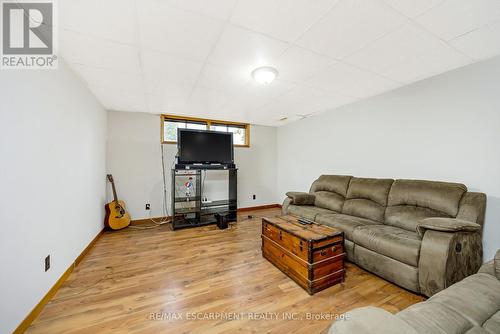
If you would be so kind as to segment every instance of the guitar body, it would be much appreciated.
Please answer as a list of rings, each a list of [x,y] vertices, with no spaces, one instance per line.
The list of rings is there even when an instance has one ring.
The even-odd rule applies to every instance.
[[[105,205],[106,214],[105,221],[105,226],[111,229],[116,230],[122,229],[129,226],[131,221],[130,215],[125,209],[125,203],[119,199],[118,205],[113,201]]]
[[[106,227],[111,229],[116,230],[122,229],[130,225],[131,219],[129,214],[125,208],[125,204],[122,200],[118,200],[115,186],[113,178],[111,174],[108,174],[107,177],[111,183],[112,187],[114,200],[111,202],[105,205],[106,214],[104,223]]]

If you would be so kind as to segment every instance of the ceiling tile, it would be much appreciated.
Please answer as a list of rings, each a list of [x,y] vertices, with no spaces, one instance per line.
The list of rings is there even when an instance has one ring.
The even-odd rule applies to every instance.
[[[306,108],[299,114],[304,115],[320,111],[326,109],[331,109],[346,104],[351,103],[357,99],[340,94],[322,90],[316,88],[303,85],[300,85],[276,99],[278,100],[287,101],[298,104],[301,104]]]
[[[186,107],[188,99],[194,87],[190,85],[180,84],[165,84],[162,89],[158,89],[151,93],[147,91],[149,103],[148,101],[150,110],[158,110],[157,112],[177,114],[181,110],[182,110]]]
[[[247,85],[245,89],[244,93],[250,96],[269,98],[275,98],[285,94],[297,86],[292,83],[280,80],[276,80],[269,85],[264,85],[256,83],[253,79]]]
[[[241,92],[241,91],[252,78],[250,73],[238,71],[234,71],[221,66],[206,64],[201,73],[199,77],[198,85],[209,88],[235,93]]]
[[[163,107],[163,101],[164,97],[162,95],[150,94],[146,93],[146,100],[149,114],[150,113],[157,114],[166,113],[166,111]]]
[[[304,118],[297,116],[290,116],[283,118],[271,118],[263,116],[264,115],[259,115],[259,117],[254,117],[252,122],[254,123],[252,124],[260,124],[258,125],[277,127],[286,125],[300,120]]]
[[[269,103],[274,99],[292,90],[296,85],[284,81],[276,80],[268,86],[260,85],[251,80],[245,86],[239,93],[232,95],[231,99],[224,107],[224,112],[229,112],[238,115],[242,115],[242,117],[249,117],[259,108]]]
[[[452,45],[474,59],[479,60],[486,59],[500,54],[500,21],[473,31],[467,34],[461,36],[449,42]]]
[[[62,15],[59,15],[59,23],[61,28],[66,29],[101,38],[126,43],[137,45],[138,41],[138,33],[136,19],[135,0],[65,0],[57,2],[58,10]]]
[[[232,95],[228,93],[214,89],[198,86],[196,86],[190,96],[187,105],[187,109],[192,112],[198,114],[202,113],[204,114],[208,113],[210,114],[219,110],[231,99]]]
[[[422,14],[428,10],[443,2],[444,0],[382,0],[386,3],[406,16],[412,18]]]
[[[188,0],[190,1],[182,0],[167,0],[167,2],[173,5],[182,9],[196,12],[217,19],[228,20],[231,15],[237,1],[238,0]]]
[[[148,112],[146,97],[142,92],[136,92],[134,93],[130,92],[122,91],[108,87],[93,86],[89,86],[90,89],[98,99],[103,105],[105,109],[110,110],[132,112]]]
[[[326,55],[336,58],[341,58],[361,48],[370,42],[399,27],[408,20],[407,18],[397,12],[391,7],[379,0],[340,0],[327,15],[309,29],[296,43],[301,46]]]
[[[293,118],[300,119],[311,115],[317,113],[333,109],[338,107],[355,101],[357,99],[343,96],[339,94],[326,93],[314,88],[299,86],[288,93],[276,99],[253,112],[253,116],[262,121],[267,119],[274,121],[278,121],[282,118],[286,117],[288,119]]]
[[[220,108],[229,101],[231,95],[218,90],[199,86],[194,88],[194,89],[189,99],[188,103],[191,107],[195,108],[199,108],[197,112],[209,111],[215,110]]]
[[[141,46],[141,50],[151,50],[163,52],[171,55],[199,61],[204,61],[209,54],[214,44],[218,38],[224,26],[224,22],[195,13],[178,9],[160,1],[156,0],[141,0],[138,10]]]
[[[238,73],[242,73],[242,75],[250,75],[251,71],[257,67],[262,66],[276,66],[278,58],[283,52],[287,48],[288,44],[248,30],[229,25],[225,30],[215,48],[209,59],[209,63],[217,65],[225,66]]]
[[[288,0],[239,0],[234,12],[231,22],[285,41],[292,41],[304,32],[328,10],[336,0],[296,0],[292,1]]]
[[[364,68],[383,75],[396,81],[408,83],[468,64],[471,60],[466,57],[442,41],[426,31],[412,23],[410,23],[396,31],[389,34],[376,41],[354,54],[344,59],[345,62]]]
[[[271,125],[281,125],[300,119],[304,116],[328,110],[399,87],[403,83],[409,83],[479,60],[500,54],[500,1],[495,0],[243,0],[65,0],[58,5],[60,19],[59,46],[61,56],[83,80],[107,109],[209,117]],[[260,66],[274,66],[279,72],[277,80],[268,86],[258,85],[251,77],[251,71]]]
[[[59,34],[59,50],[64,59],[69,63],[72,63],[114,70],[132,73],[141,73],[139,58],[139,53],[137,48],[129,45],[114,42],[85,36],[80,34],[62,30]]]
[[[97,86],[103,89],[108,88],[114,90],[133,92],[144,91],[144,83],[142,75],[138,74],[127,73],[104,69],[97,68],[81,65],[75,65],[72,67],[89,86]]]
[[[298,85],[285,94],[281,95],[278,99],[291,101],[292,102],[306,102],[314,100],[323,98],[329,94],[333,94],[333,93],[314,87],[307,86],[303,85]]]
[[[435,7],[416,19],[416,21],[443,39],[448,40],[455,38],[500,19],[500,1],[496,0],[446,0],[440,5]]]
[[[288,49],[279,59],[276,65],[279,72],[279,78],[283,80],[296,81],[301,81],[306,80],[324,68],[335,63],[336,61],[308,50],[295,46]]]
[[[300,120],[303,116],[309,112],[304,109],[304,105],[301,103],[294,103],[288,100],[280,100],[274,100],[262,107],[252,112],[250,116],[252,120],[258,123],[269,122],[276,123],[280,122],[280,119],[293,117]]]
[[[194,86],[198,78],[203,67],[203,63],[175,57],[158,52],[152,51],[141,51],[141,58],[143,71],[148,83],[148,92],[153,92],[159,89],[163,90],[166,84],[184,84]]]
[[[400,84],[370,72],[359,69],[343,63],[339,63],[326,69],[308,81],[309,84],[325,89],[344,94],[351,97],[364,98],[388,91],[400,86]]]
[[[226,121],[237,122],[249,123],[256,124],[248,121],[250,120],[242,114],[238,113],[237,113],[233,110],[228,109],[224,108],[219,108],[209,112],[211,113],[206,116],[209,118],[216,120],[222,120]]]

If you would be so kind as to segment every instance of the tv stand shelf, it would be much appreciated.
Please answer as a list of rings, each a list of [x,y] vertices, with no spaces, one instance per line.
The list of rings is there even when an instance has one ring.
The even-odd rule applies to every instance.
[[[227,172],[228,176],[228,198],[209,202],[202,202],[204,192],[202,178],[204,173],[214,168],[179,168],[176,166],[172,171],[172,181],[171,185],[172,197],[172,230],[184,228],[201,226],[216,223],[215,214],[227,214],[229,220],[236,221],[237,211],[237,168],[231,168],[219,169]]]

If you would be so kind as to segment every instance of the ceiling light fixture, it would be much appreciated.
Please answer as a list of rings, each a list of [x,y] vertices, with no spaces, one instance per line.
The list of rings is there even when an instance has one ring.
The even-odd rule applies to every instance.
[[[275,68],[267,66],[263,66],[265,67],[259,67],[252,71],[252,76],[257,83],[265,85],[268,85],[274,81],[278,74],[278,72]]]

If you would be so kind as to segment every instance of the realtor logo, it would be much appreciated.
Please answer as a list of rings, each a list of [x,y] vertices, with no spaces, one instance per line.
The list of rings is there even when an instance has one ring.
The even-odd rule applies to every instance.
[[[48,69],[57,68],[57,57],[55,53],[55,31],[55,26],[54,4],[52,0],[41,1],[37,0],[12,1],[0,0],[1,6],[2,31],[1,36],[2,40],[1,69]]]

